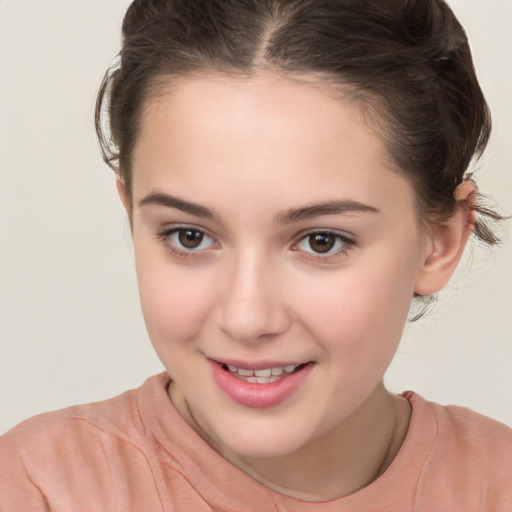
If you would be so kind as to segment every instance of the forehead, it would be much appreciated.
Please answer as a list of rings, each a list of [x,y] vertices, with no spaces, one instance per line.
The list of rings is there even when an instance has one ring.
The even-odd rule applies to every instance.
[[[357,105],[349,98],[334,94],[333,88],[310,81],[295,80],[276,75],[264,75],[246,79],[218,76],[182,79],[147,102],[141,121],[139,137],[134,151],[133,168],[134,197],[146,194],[156,189],[171,189],[176,193],[189,194],[192,189],[195,197],[209,202],[209,191],[216,190],[227,199],[237,200],[244,195],[251,197],[260,194],[268,199],[280,197],[282,201],[305,203],[324,200],[328,195],[364,201],[381,200],[388,192],[402,193],[412,205],[411,187],[408,182],[392,169],[380,137],[375,128],[369,125]]]

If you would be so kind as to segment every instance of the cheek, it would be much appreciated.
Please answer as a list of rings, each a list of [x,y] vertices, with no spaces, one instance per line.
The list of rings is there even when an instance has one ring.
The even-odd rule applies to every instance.
[[[329,350],[349,351],[353,350],[361,353],[367,347],[369,352],[393,351],[400,340],[413,295],[415,270],[415,259],[411,254],[398,258],[396,253],[387,257],[385,252],[380,252],[378,258],[368,258],[319,280],[302,283],[302,293],[296,293],[302,300],[301,309],[304,313],[303,318],[308,325],[311,331],[315,332],[319,343],[323,340],[329,344]]]
[[[146,254],[136,254],[136,263],[140,298],[144,317],[147,329],[152,342],[159,354],[166,347],[189,343],[198,337],[210,309],[212,288],[209,284],[208,276],[196,270],[192,271],[176,265],[150,257]]]

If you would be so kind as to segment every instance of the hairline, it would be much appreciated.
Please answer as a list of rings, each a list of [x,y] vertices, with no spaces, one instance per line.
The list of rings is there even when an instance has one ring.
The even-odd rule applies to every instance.
[[[395,160],[390,149],[395,130],[393,122],[388,119],[390,115],[383,99],[377,94],[349,82],[342,82],[339,76],[329,73],[314,71],[291,71],[279,66],[263,63],[244,69],[240,67],[205,62],[197,63],[187,69],[157,73],[148,83],[139,112],[132,153],[129,157],[129,175],[133,183],[133,154],[139,138],[141,126],[148,111],[155,106],[181,84],[196,80],[230,79],[242,83],[260,77],[278,78],[313,87],[337,101],[349,101],[361,115],[366,126],[373,131],[380,140],[383,148],[384,167],[406,179],[412,188],[415,200],[415,211],[419,228],[425,229],[437,223],[438,219],[431,219],[422,211],[419,193],[412,178],[412,173],[407,173]],[[131,202],[133,201],[132,182],[128,188]],[[122,176],[121,169],[117,175]]]

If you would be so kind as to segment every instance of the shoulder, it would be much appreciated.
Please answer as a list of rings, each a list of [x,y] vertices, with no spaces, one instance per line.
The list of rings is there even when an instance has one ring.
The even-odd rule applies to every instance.
[[[449,405],[445,406],[425,400],[411,391],[404,394],[412,406],[411,433],[417,444],[423,443],[425,457],[421,473],[425,489],[431,490],[430,482],[436,482],[437,492],[453,493],[481,503],[488,503],[486,510],[512,510],[512,490],[510,486],[512,479],[512,429],[504,424],[464,407]]]
[[[138,390],[130,390],[117,397],[100,402],[73,406],[61,410],[40,414],[22,422],[9,431],[0,438],[0,460],[2,468],[7,468],[7,476],[19,479],[23,477],[36,480],[49,474],[64,475],[75,467],[89,463],[94,458],[96,462],[102,458],[97,456],[104,451],[104,445],[134,438],[141,429],[136,406]]]
[[[7,446],[17,445],[31,448],[31,453],[37,453],[49,449],[55,450],[53,443],[57,442],[60,447],[69,442],[77,442],[86,438],[89,443],[95,438],[101,439],[112,438],[136,440],[145,436],[146,427],[142,418],[141,410],[150,409],[149,417],[154,410],[162,407],[162,400],[168,399],[166,389],[169,379],[166,372],[149,378],[138,388],[129,390],[115,397],[102,401],[87,404],[75,405],[64,409],[37,415],[24,421],[0,437],[3,450]]]
[[[452,405],[446,406],[437,405],[437,415],[439,422],[439,439],[441,444],[451,445],[456,452],[455,456],[457,461],[473,466],[478,466],[488,474],[493,476],[493,482],[506,482],[508,489],[512,480],[512,429],[504,424],[466,408]]]
[[[34,445],[33,449],[44,449],[50,440],[58,440],[60,444],[67,439],[104,431],[114,434],[122,435],[138,424],[136,408],[138,390],[130,390],[116,397],[104,401],[87,404],[76,405],[60,410],[40,414],[26,420],[19,424],[2,436],[3,445],[20,441],[26,446],[26,442]]]
[[[467,408],[453,405],[442,406],[436,404],[441,424],[446,426],[451,432],[455,432],[459,434],[459,440],[465,442],[481,446],[484,439],[486,447],[511,447],[512,439],[512,429],[506,425],[500,422]]]
[[[512,464],[509,456],[512,449],[512,429],[503,423],[478,413],[468,408],[452,405],[442,405],[424,399],[411,391],[404,394],[411,404],[415,415],[419,416],[424,421],[432,421],[435,425],[437,436],[437,441],[441,443],[451,443],[467,456],[477,457],[488,459],[494,455],[498,458],[505,455],[508,465]],[[495,462],[496,457],[492,457]]]
[[[150,473],[146,454],[148,442],[140,412],[141,393],[149,387],[160,384],[161,376],[156,376],[147,380],[141,388],[130,390],[116,397],[100,402],[74,406],[61,410],[38,415],[19,424],[0,438],[0,466],[2,470],[0,501],[2,510],[18,510],[22,509],[45,510],[42,504],[53,501],[64,509],[70,509],[75,502],[91,503],[91,510],[95,508],[97,499],[108,499],[121,475],[133,467],[138,467],[143,472]]]

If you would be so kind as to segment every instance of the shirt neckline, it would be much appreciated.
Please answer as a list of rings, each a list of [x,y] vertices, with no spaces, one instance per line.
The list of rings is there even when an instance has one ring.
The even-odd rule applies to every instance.
[[[172,403],[167,393],[167,388],[171,380],[168,374],[164,372],[147,380],[140,389],[138,406],[141,418],[147,433],[151,433],[154,438],[174,461],[181,466],[184,473],[189,475],[197,489],[207,501],[226,503],[226,499],[234,505],[247,507],[247,495],[251,500],[250,506],[253,511],[274,503],[278,510],[311,511],[311,507],[315,507],[315,512],[339,512],[350,509],[361,503],[376,503],[375,510],[379,510],[379,499],[392,488],[397,497],[414,495],[417,484],[403,475],[421,474],[421,469],[435,440],[437,430],[433,405],[412,391],[406,391],[400,395],[408,400],[412,409],[410,422],[407,434],[395,458],[383,474],[369,485],[354,493],[334,500],[322,502],[310,502],[291,497],[268,488],[258,482],[225,459],[208,445],[182,417]],[[261,504],[255,501],[256,497],[261,497]]]

